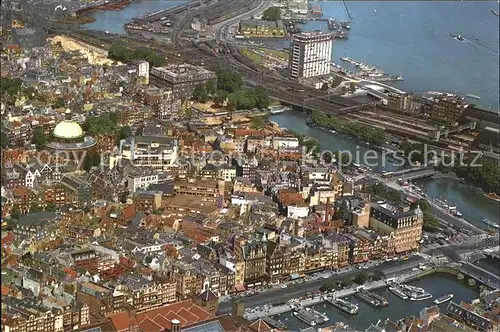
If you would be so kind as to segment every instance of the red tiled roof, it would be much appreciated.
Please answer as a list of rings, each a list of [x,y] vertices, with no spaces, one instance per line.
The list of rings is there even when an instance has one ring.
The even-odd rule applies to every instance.
[[[78,275],[78,273],[72,269],[70,268],[65,268],[63,271],[67,274],[72,278],[76,278]]]
[[[9,245],[10,245],[14,242],[15,238],[15,234],[14,236],[13,232],[8,232],[7,235],[2,238],[1,241],[2,246]]]
[[[131,204],[124,208],[122,212],[123,218],[127,221],[133,218],[136,214],[136,208],[134,204]]]
[[[165,328],[170,328],[170,321],[177,318],[181,323],[181,327],[184,326],[190,325],[204,321],[212,317],[211,314],[194,304],[193,304],[192,300],[185,300],[149,310],[136,314],[135,317],[131,317],[128,312],[124,312],[109,316],[114,326],[117,331],[123,331],[128,330],[131,325],[137,326],[145,331],[156,331],[156,325]]]
[[[2,285],[1,288],[1,294],[4,296],[8,295],[10,291],[10,288],[7,286]]]

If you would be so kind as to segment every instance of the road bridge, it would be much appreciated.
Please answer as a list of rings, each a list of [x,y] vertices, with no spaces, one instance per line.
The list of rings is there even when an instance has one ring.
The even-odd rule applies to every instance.
[[[464,262],[461,266],[459,270],[463,273],[490,287],[494,289],[500,289],[500,277],[496,275],[489,271],[474,265],[468,262]]]
[[[393,173],[391,178],[394,179],[401,178],[407,181],[411,181],[424,178],[431,177],[437,174],[437,170],[436,172],[433,168],[412,168],[414,169],[409,169],[395,172]]]

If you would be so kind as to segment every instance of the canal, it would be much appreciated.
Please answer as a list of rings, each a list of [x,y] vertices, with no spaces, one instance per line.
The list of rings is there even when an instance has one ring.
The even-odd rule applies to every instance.
[[[432,179],[419,182],[429,197],[445,199],[457,205],[457,210],[463,213],[464,219],[483,229],[487,229],[482,220],[487,219],[499,223],[499,203],[485,197],[479,190],[472,186],[461,183],[457,179],[449,178]],[[310,127],[306,124],[307,116],[305,113],[297,111],[291,111],[281,114],[270,116],[270,120],[276,123],[281,127],[315,138],[319,141],[323,150],[329,150],[333,151],[348,150],[352,152],[354,157],[358,150],[361,156],[369,149],[366,147],[357,145],[352,139],[317,128]],[[396,167],[386,158],[382,159],[379,153],[379,167],[372,167],[376,171],[383,171],[381,170],[393,171]],[[362,157],[357,163],[363,163]]]
[[[394,295],[386,288],[381,289],[374,291],[385,297],[389,302],[389,306],[384,308],[375,308],[365,303],[353,296],[346,297],[346,299],[359,305],[359,310],[358,314],[352,316],[343,312],[329,304],[325,303],[319,304],[311,307],[322,313],[324,313],[329,317],[329,321],[316,327],[323,327],[331,325],[337,322],[342,322],[353,328],[363,330],[369,327],[371,323],[376,324],[379,319],[383,320],[388,318],[394,321],[410,315],[414,315],[418,317],[420,312],[423,308],[433,306],[434,299],[450,293],[454,294],[453,302],[465,301],[469,302],[479,297],[479,292],[477,288],[468,286],[465,282],[459,281],[453,276],[447,274],[437,273],[428,276],[408,284],[423,288],[434,296],[432,299],[421,301],[414,301],[404,300]],[[282,322],[287,326],[289,330],[296,331],[310,327],[308,325],[294,316],[292,312],[288,312],[280,315],[273,316],[274,319]],[[448,302],[438,305],[443,312],[446,308]]]

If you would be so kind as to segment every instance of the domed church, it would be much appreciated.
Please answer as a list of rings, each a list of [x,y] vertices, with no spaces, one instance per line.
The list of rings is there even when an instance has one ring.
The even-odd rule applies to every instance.
[[[60,152],[63,154],[69,152],[70,159],[74,159],[75,155],[80,157],[80,153],[90,149],[96,145],[95,139],[89,136],[85,136],[81,126],[76,122],[72,120],[71,114],[71,110],[67,109],[65,113],[65,120],[56,125],[52,133],[53,139],[51,142],[46,145],[47,149],[54,152]]]

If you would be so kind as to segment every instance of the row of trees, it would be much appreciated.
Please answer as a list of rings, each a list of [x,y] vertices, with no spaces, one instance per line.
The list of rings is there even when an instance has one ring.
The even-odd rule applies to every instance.
[[[378,146],[382,145],[385,141],[385,133],[381,130],[376,128],[372,128],[367,126],[356,123],[352,123],[342,119],[338,118],[330,118],[325,114],[321,112],[317,111],[313,111],[310,117],[310,121],[314,124],[324,128],[333,129],[351,136],[356,138],[361,141],[366,142],[373,145]]]
[[[369,185],[364,188],[364,192],[381,197],[390,201],[397,202],[401,201],[402,200],[402,196],[401,192],[393,188],[387,186],[381,183],[377,183],[375,184]]]
[[[443,160],[441,160],[438,166],[438,170],[445,173],[450,172],[454,172],[458,177],[463,178],[469,183],[482,189],[486,192],[492,192],[500,194],[500,166],[496,163],[486,158],[482,158],[474,162],[477,165],[470,165],[475,158],[475,155],[466,155],[463,159],[463,165],[457,157],[455,161],[449,156],[443,156]],[[406,141],[401,144],[401,150],[404,151],[405,155],[410,156],[410,152],[414,151],[418,151],[418,153],[411,153],[411,161],[413,162],[428,163],[432,161],[431,158],[433,158],[434,152],[429,148],[425,151],[425,144],[419,143],[411,143]]]
[[[489,160],[485,158],[481,158],[480,160],[476,162],[480,167],[467,166],[463,166],[457,165],[452,169],[458,177],[464,178],[467,182],[472,184],[481,188],[486,192],[492,192],[500,195],[500,167],[498,163]]]
[[[144,60],[150,63],[151,66],[156,67],[160,67],[165,65],[165,57],[162,55],[150,49],[146,48],[130,48],[118,43],[114,43],[108,51],[108,57],[113,60],[122,62],[127,63],[137,60]]]
[[[48,211],[52,212],[56,211],[57,207],[55,203],[53,202],[48,202],[45,207],[41,207],[37,204],[36,203],[32,203],[29,208],[29,213],[34,213],[42,211]],[[10,212],[11,217],[15,219],[19,219],[21,215],[20,211],[17,205],[14,205],[14,206]]]
[[[6,77],[2,77],[0,80],[0,94],[3,102],[9,105],[14,105],[18,97],[24,97],[31,101],[44,101],[45,97],[39,93],[37,89],[31,86],[29,87],[23,87],[21,79],[13,79]]]
[[[420,199],[417,203],[413,204],[412,203],[412,208],[416,208],[418,203],[418,205],[423,213],[423,229],[426,231],[431,232],[435,232],[439,230],[440,224],[439,220],[432,212],[431,207],[427,200],[423,199]]]
[[[193,100],[199,102],[205,102],[212,99],[214,103],[221,106],[227,99],[229,109],[233,110],[237,110],[257,108],[264,108],[268,107],[270,103],[270,99],[263,87],[257,87],[253,89],[246,88],[242,88],[243,82],[241,75],[237,73],[228,71],[217,71],[217,83],[210,80],[204,84],[197,85],[193,92]]]
[[[354,283],[358,285],[362,285],[369,281],[375,281],[383,279],[383,273],[378,270],[372,273],[369,273],[362,271],[353,277],[349,277],[339,280],[330,280],[325,283],[320,287],[320,291],[332,291],[338,289],[342,289],[351,287]]]

